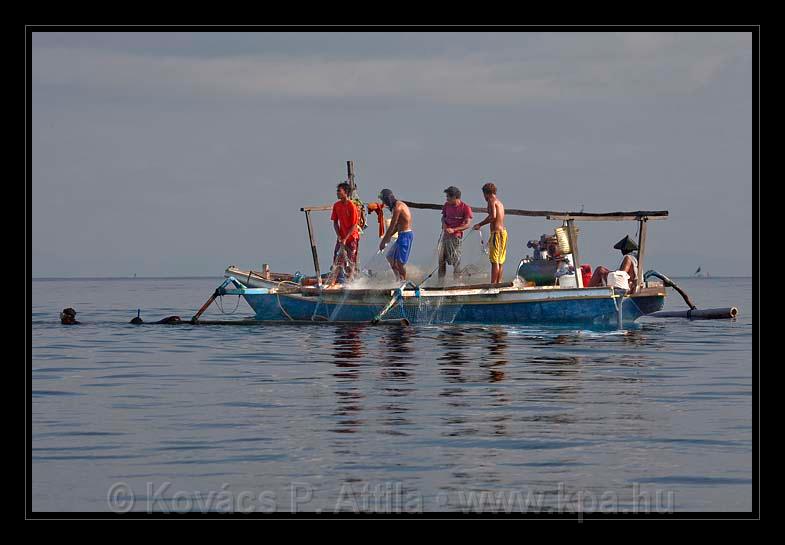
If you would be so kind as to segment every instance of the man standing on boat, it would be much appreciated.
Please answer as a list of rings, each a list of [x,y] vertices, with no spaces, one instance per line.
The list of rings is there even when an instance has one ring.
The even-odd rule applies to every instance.
[[[359,238],[359,212],[356,206],[349,198],[351,188],[348,183],[344,182],[337,185],[336,193],[339,200],[333,205],[331,218],[337,237],[334,253],[334,267],[344,267],[344,281],[349,282],[354,275],[356,268],[357,255]]]
[[[456,186],[451,186],[444,190],[447,200],[442,210],[442,235],[440,249],[438,274],[440,280],[445,276],[448,263],[453,266],[453,276],[458,277],[460,269],[461,247],[463,232],[468,229],[473,218],[471,207],[461,200],[461,192]]]
[[[495,284],[502,282],[503,272],[503,265],[506,259],[507,239],[507,232],[504,223],[505,210],[503,204],[496,195],[497,188],[493,183],[489,182],[482,186],[483,195],[488,205],[488,216],[482,221],[476,224],[472,229],[479,230],[484,224],[490,224],[489,257],[491,264],[491,283]]]
[[[388,207],[392,214],[390,225],[379,245],[379,250],[383,251],[393,235],[398,232],[398,237],[392,248],[388,253],[386,257],[398,281],[406,280],[407,275],[405,266],[408,261],[413,240],[412,223],[411,213],[408,206],[401,201],[397,200],[390,189],[383,189],[379,195],[384,205]]]

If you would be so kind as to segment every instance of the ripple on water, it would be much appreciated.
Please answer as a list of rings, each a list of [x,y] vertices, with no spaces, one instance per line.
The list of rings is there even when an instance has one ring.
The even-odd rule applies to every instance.
[[[126,323],[139,307],[148,321],[172,314],[190,316],[221,279],[184,280],[62,281],[34,282],[31,380],[33,509],[106,509],[107,486],[118,480],[129,480],[142,500],[147,482],[172,482],[174,491],[220,490],[225,483],[235,492],[271,490],[288,499],[292,482],[305,482],[314,489],[308,509],[333,508],[343,486],[394,483],[434,500],[442,491],[469,492],[557,491],[561,482],[570,490],[613,491],[624,506],[631,502],[635,482],[674,493],[676,510],[750,509],[752,504],[752,314],[743,315],[735,322],[696,322],[648,319],[624,332],[568,328],[460,325],[399,328],[352,325],[229,327],[135,327]],[[680,283],[701,306],[752,308],[750,280]],[[85,325],[66,329],[56,321],[59,309],[74,305]]]

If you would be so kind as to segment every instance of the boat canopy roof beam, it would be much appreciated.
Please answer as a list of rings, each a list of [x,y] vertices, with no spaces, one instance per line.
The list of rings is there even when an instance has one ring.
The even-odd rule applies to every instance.
[[[604,213],[574,212],[565,212],[541,210],[528,210],[505,208],[505,214],[514,216],[543,217],[550,220],[602,221],[639,221],[643,219],[651,220],[666,219],[669,214],[667,210],[651,211],[614,212]],[[428,209],[442,211],[443,204],[420,203],[403,200],[409,207],[417,209]],[[300,211],[332,211],[332,205],[302,207]],[[487,209],[483,207],[471,207],[473,212],[484,213]]]

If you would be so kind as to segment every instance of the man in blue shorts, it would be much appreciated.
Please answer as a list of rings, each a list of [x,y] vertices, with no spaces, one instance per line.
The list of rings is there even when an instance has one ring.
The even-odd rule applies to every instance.
[[[412,223],[411,213],[408,206],[402,201],[396,199],[391,190],[383,189],[379,195],[384,205],[390,209],[392,216],[390,224],[379,246],[381,252],[396,232],[398,233],[397,241],[387,255],[387,259],[398,281],[406,280],[406,270],[405,266],[408,261],[413,240]]]

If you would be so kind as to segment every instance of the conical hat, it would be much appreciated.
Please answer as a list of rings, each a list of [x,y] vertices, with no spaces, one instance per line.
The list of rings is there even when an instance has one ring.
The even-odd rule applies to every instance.
[[[628,236],[626,236],[616,244],[612,248],[620,250],[623,252],[630,252],[638,249],[637,244]]]

